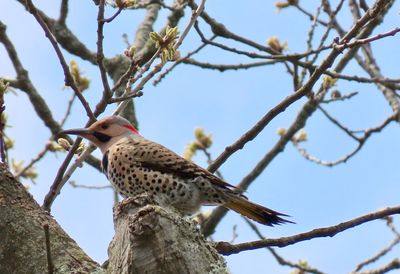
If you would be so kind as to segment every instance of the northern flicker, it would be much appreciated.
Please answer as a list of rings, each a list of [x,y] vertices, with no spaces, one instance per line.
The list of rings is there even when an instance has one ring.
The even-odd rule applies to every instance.
[[[270,226],[291,221],[279,217],[288,215],[280,213],[249,201],[232,185],[227,183],[203,168],[185,159],[163,146],[142,137],[136,129],[125,119],[119,116],[110,116],[97,121],[87,128],[66,130],[60,133],[78,135],[89,140],[103,152],[102,167],[105,174],[111,183],[122,196],[126,197],[139,195],[143,193],[148,193],[156,197],[158,202],[166,206],[172,206],[185,215],[192,214],[198,210],[201,205],[220,205],[233,210],[259,223]]]

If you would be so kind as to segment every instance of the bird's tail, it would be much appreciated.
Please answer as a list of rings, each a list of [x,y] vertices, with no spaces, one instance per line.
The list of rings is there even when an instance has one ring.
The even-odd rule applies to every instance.
[[[290,215],[283,214],[257,204],[251,202],[242,196],[230,195],[228,202],[224,204],[224,206],[237,212],[242,215],[262,224],[266,225],[271,226],[284,223],[294,223],[279,216],[288,216]]]

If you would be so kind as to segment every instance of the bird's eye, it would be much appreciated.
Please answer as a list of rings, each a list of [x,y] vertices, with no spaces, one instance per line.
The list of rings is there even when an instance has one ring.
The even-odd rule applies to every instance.
[[[101,128],[105,130],[106,129],[110,126],[107,124],[103,124],[102,123]]]

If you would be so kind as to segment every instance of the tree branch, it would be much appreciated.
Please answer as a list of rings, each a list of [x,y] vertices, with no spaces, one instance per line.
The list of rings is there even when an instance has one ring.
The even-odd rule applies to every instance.
[[[56,53],[61,65],[64,72],[65,80],[65,85],[71,87],[80,101],[85,110],[88,117],[90,121],[94,122],[96,119],[88,103],[77,86],[63,55],[50,29],[46,23],[40,15],[36,8],[33,4],[31,0],[26,0],[28,10],[35,18],[39,24],[42,28],[54,49]]]
[[[236,254],[240,252],[245,251],[252,250],[269,246],[285,247],[296,243],[322,237],[332,237],[339,233],[351,228],[356,227],[364,223],[372,221],[396,214],[400,214],[400,206],[388,208],[375,212],[365,215],[359,217],[339,224],[328,227],[314,229],[310,231],[291,236],[274,239],[268,239],[256,241],[233,245],[229,243],[225,242],[218,242],[216,248],[220,254],[227,255]]]

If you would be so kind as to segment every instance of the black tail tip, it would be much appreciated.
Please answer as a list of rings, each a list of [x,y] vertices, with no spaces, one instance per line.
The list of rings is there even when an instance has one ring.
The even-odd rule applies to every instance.
[[[277,213],[265,213],[264,215],[263,222],[259,222],[259,223],[270,226],[279,225],[287,223],[295,224],[295,222],[291,221],[281,217],[280,216],[290,217],[289,215],[276,212]]]

